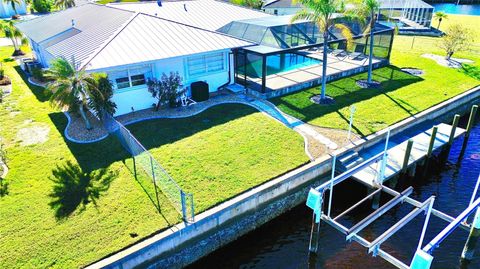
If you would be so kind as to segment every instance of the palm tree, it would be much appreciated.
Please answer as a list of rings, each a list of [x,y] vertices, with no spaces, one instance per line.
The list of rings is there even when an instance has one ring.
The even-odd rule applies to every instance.
[[[435,12],[434,17],[434,19],[438,20],[438,24],[437,28],[439,31],[440,25],[443,19],[447,19],[448,17],[448,16],[445,12],[441,11],[437,11],[439,12]]]
[[[330,27],[335,27],[341,30],[342,34],[347,37],[347,42],[349,42],[352,35],[350,29],[346,26],[344,24],[336,23],[334,19],[334,14],[345,10],[345,3],[341,0],[296,0],[299,3],[304,7],[296,13],[291,19],[292,23],[299,20],[307,20],[315,23],[323,33],[323,51],[322,74],[322,85],[321,90],[320,103],[328,103],[331,101],[326,98],[327,60],[329,32]]]
[[[67,9],[68,8],[74,7],[76,4],[75,5],[75,0],[56,0],[55,2],[55,6],[59,8]]]
[[[85,109],[88,108],[89,100],[94,96],[102,96],[99,90],[98,90],[96,81],[92,74],[86,73],[85,69],[76,70],[74,61],[71,63],[64,58],[59,58],[52,61],[50,69],[46,73],[46,78],[47,78],[53,81],[46,86],[52,93],[50,100],[53,105],[60,108],[68,107],[71,109],[77,109],[83,119],[87,130],[92,129],[90,122],[86,116]]]
[[[7,20],[9,21],[2,20],[0,23],[0,29],[5,35],[5,37],[10,38],[12,42],[14,47],[14,51],[13,56],[23,55],[24,54],[21,50],[21,46],[27,44],[27,40],[24,36],[21,31],[20,31],[14,26],[14,22],[11,20]]]
[[[361,7],[358,9],[359,13],[359,19],[369,18],[369,25],[364,33],[368,33],[369,31],[370,36],[369,57],[368,76],[367,83],[370,84],[372,83],[372,72],[373,66],[372,62],[373,60],[374,38],[374,31],[376,20],[376,15],[380,7],[380,3],[376,0],[362,0]]]
[[[8,4],[9,3],[11,4],[13,11],[14,9],[15,15],[17,15],[17,12],[16,8],[17,4],[19,7],[21,4],[21,0],[3,0],[4,2]]]

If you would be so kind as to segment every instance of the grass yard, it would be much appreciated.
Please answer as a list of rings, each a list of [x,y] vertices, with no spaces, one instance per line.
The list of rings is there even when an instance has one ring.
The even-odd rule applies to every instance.
[[[266,117],[261,113],[248,106],[237,104],[227,104],[213,107],[198,115],[189,118],[152,120],[127,126],[132,132],[164,167],[185,191],[194,194],[196,211],[202,211],[235,195],[251,188],[289,170],[308,162],[308,158],[304,150],[304,142],[301,136],[272,119]]]
[[[321,106],[311,103],[309,98],[314,95],[319,94],[321,88],[317,87],[270,100],[283,111],[309,123],[319,126],[342,129],[348,129],[349,111],[349,106],[353,104],[357,107],[353,128],[358,134],[366,136],[404,119],[463,92],[480,84],[480,80],[474,78],[474,71],[467,74],[465,70],[456,70],[441,66],[432,60],[420,56],[425,53],[442,54],[442,51],[434,44],[440,40],[436,38],[416,37],[414,47],[411,48],[413,37],[395,36],[391,60],[392,66],[379,69],[374,71],[374,79],[382,83],[381,89],[362,89],[356,85],[355,81],[359,79],[366,79],[366,73],[328,83],[327,94],[335,98],[336,104],[328,106]],[[480,23],[480,17],[453,15],[449,15],[450,18],[442,23],[441,29],[445,29],[450,23],[459,22],[470,26],[476,32],[477,47],[480,43],[480,31],[474,27]],[[480,66],[480,54],[475,52],[455,53],[454,57],[466,58],[476,61],[472,66],[474,70]],[[427,73],[420,78],[399,71],[403,67],[412,67],[422,69]]]
[[[40,88],[27,86],[14,61],[3,60],[4,72],[13,80],[13,93],[0,104],[0,136],[6,146],[10,171],[6,179],[8,194],[0,198],[0,268],[78,268],[93,262],[180,221],[180,217],[161,194],[159,211],[153,201],[150,179],[141,177],[136,181],[132,173],[132,161],[113,136],[97,143],[84,145],[66,142],[62,134],[67,122],[63,114],[50,107],[47,94]],[[286,127],[248,107],[229,105],[213,108],[193,118],[180,120],[165,120],[137,124],[131,127],[147,145],[168,170],[186,190],[194,193],[197,213],[307,161],[301,137]],[[0,59],[8,58],[14,49],[2,47],[0,51]]]

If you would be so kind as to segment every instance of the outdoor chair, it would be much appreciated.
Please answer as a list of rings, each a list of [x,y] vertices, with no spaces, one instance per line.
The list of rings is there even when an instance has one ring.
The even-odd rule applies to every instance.
[[[183,107],[184,107],[196,104],[196,102],[195,101],[188,97],[186,93],[184,93],[180,96],[180,100]]]
[[[337,49],[335,49],[332,51],[332,55],[337,56],[335,57],[340,56],[341,56],[346,54],[346,50],[347,46],[346,42],[340,42],[338,45]]]
[[[353,52],[349,54],[349,58],[353,60],[358,60],[358,59],[363,57],[364,53],[365,45],[363,44],[357,44],[355,48],[354,52]]]

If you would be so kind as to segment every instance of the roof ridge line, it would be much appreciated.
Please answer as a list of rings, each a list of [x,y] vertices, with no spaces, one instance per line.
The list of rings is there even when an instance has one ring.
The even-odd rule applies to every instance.
[[[121,27],[109,38],[104,42],[104,44],[99,47],[97,51],[93,52],[85,61],[85,63],[80,66],[80,69],[84,68],[107,46],[133,21],[140,13],[136,12],[134,12],[135,14]],[[114,8],[117,9],[119,8]]]
[[[185,23],[175,21],[161,17],[141,12],[139,12],[139,14],[151,17],[157,19],[167,21],[172,23],[177,24],[184,26],[189,27],[200,30],[216,34],[222,35],[227,37],[236,39],[249,42],[250,43],[254,43],[250,40],[249,40],[237,37],[224,33],[211,30],[202,28],[197,26],[190,25]]]

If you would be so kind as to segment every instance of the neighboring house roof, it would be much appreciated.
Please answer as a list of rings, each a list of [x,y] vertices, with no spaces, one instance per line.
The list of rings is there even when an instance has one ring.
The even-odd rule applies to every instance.
[[[421,0],[379,0],[381,10],[382,9],[393,9],[412,8],[424,8],[433,9],[433,6],[429,5],[429,4]]]
[[[292,0],[272,0],[270,1],[266,1],[263,6],[263,8],[301,8],[302,6],[302,5],[298,3],[294,4],[293,5]]]
[[[161,7],[155,2],[121,3],[113,3],[108,5],[123,9],[140,12],[156,16],[170,20],[210,30],[217,30],[229,23],[236,20],[241,20],[272,16],[263,12],[250,9],[215,0],[199,0],[195,1],[171,1],[173,2],[163,1]]]
[[[28,37],[41,46],[54,57],[64,57],[70,60],[73,56],[76,64],[82,65],[85,60],[87,59],[112,36],[135,16],[134,12],[127,11],[96,4],[85,4],[80,6],[75,7],[16,24],[16,27]]]
[[[194,54],[252,45],[252,43],[222,34],[174,22],[160,18],[140,13],[99,51],[87,64],[87,70],[92,70],[157,60]]]

